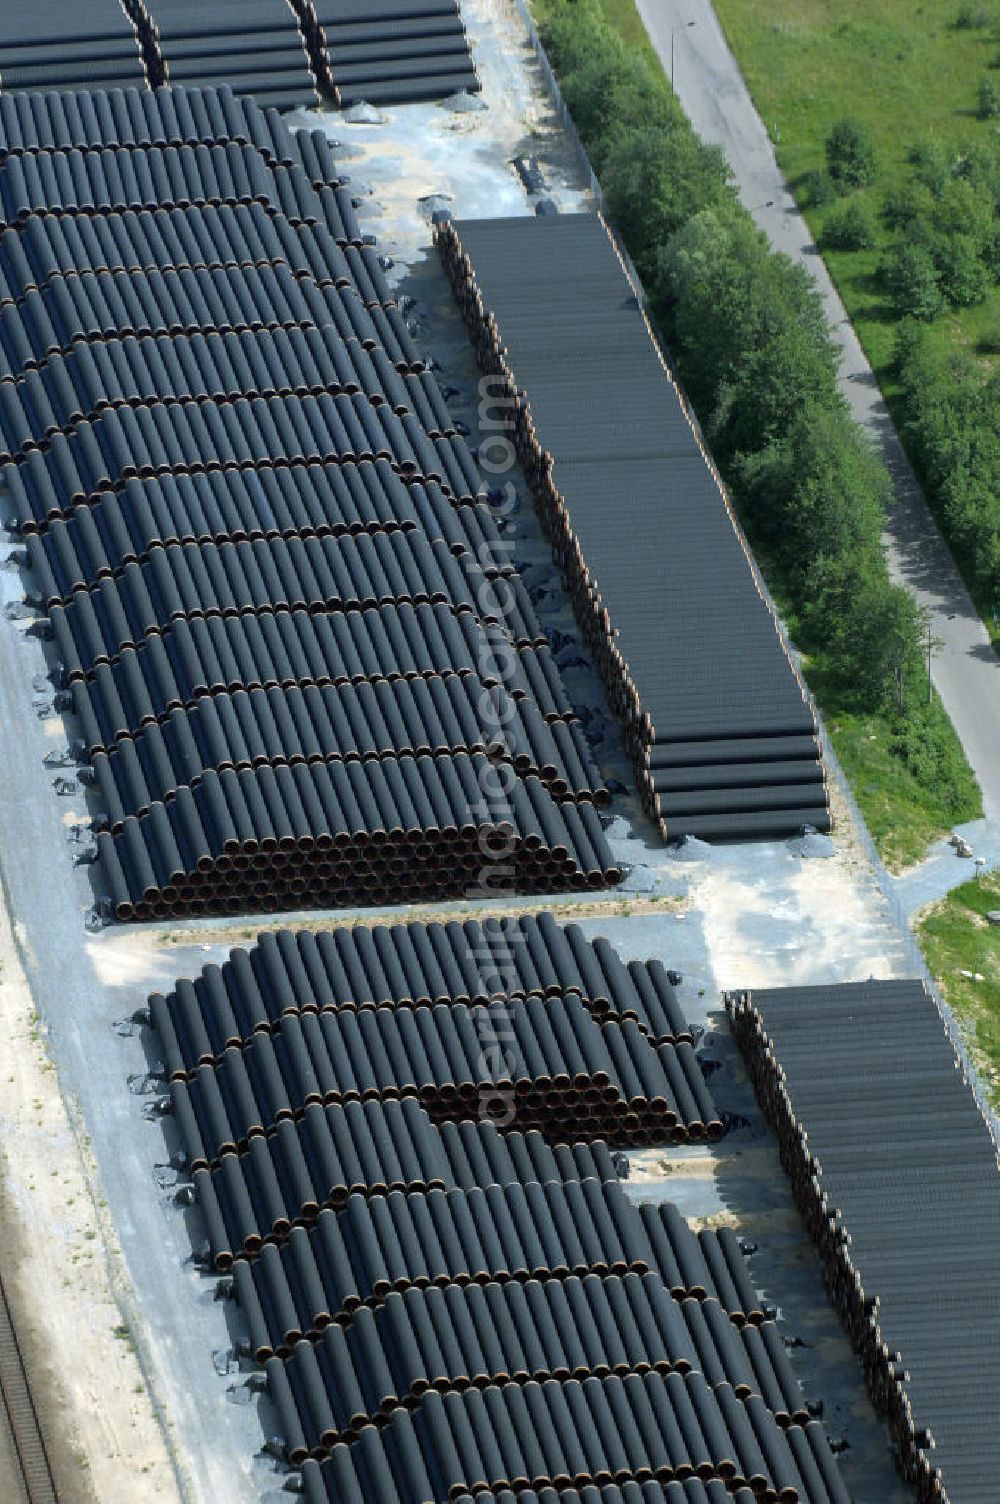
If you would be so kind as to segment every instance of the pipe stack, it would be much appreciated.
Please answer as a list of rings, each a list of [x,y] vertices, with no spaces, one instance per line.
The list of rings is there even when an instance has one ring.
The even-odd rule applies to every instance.
[[[307,1109],[300,1121],[280,1120],[271,1136],[254,1136],[244,1152],[224,1151],[213,1164],[190,1157],[188,1136],[180,1125],[195,1192],[209,1232],[208,1257],[220,1269],[238,1258],[253,1258],[268,1244],[282,1245],[295,1228],[311,1229],[323,1211],[341,1211],[353,1196],[371,1197],[454,1188],[467,1189],[499,1183],[614,1177],[607,1147],[599,1142],[592,1145],[549,1145],[537,1131],[501,1133],[487,1121],[446,1122],[436,1126],[418,1103],[391,1101]]]
[[[237,1351],[261,1364],[280,1434],[271,1443],[299,1473],[305,1497],[330,1504],[365,1497],[377,1504],[525,1504],[718,1504],[718,1497],[807,1504],[850,1504],[827,1440],[800,1388],[772,1312],[758,1296],[741,1242],[731,1227],[693,1229],[672,1203],[627,1199],[607,1144],[627,1120],[624,1064],[663,1067],[667,1055],[692,1061],[691,1103],[709,1100],[670,974],[656,962],[624,964],[609,945],[544,917],[269,934],[148,1005],[173,1110],[172,1163],[186,1163],[204,1230],[195,1262],[222,1278],[215,1296],[232,1298]],[[511,1115],[489,1122],[492,1100],[503,1100]]]
[[[479,92],[481,85],[475,70],[458,0],[309,0],[317,20],[314,65],[318,73],[325,68],[329,91],[345,108],[360,101],[381,106],[443,98],[454,94]],[[306,0],[289,0],[297,6]]]
[[[240,95],[253,95],[266,105],[282,110],[316,105],[332,97],[325,71],[317,69],[316,44],[318,25],[311,0],[224,0],[151,0],[145,35],[158,60],[154,85],[212,86],[227,85]]]
[[[677,994],[678,977],[657,960],[624,962],[605,937],[587,938],[578,924],[560,925],[548,911],[538,915],[495,919],[365,926],[315,931],[278,930],[260,933],[251,949],[233,948],[223,965],[208,964],[194,980],[181,979],[169,995],[152,994],[150,1009],[169,1073],[212,1060],[262,1029],[271,1033],[286,1016],[382,1008],[429,1008],[441,1003],[484,1005],[494,1001],[579,996],[598,1022],[633,1019],[653,1044],[693,1044],[695,1036],[685,1018]]]
[[[597,1275],[602,1280],[649,1272],[679,1306],[686,1329],[706,1365],[722,1360],[703,1356],[712,1345],[721,1354],[736,1351],[718,1317],[725,1316],[747,1354],[760,1352],[753,1331],[776,1353],[773,1332],[764,1337],[767,1320],[744,1269],[738,1295],[726,1260],[732,1256],[718,1233],[707,1231],[696,1237],[671,1204],[647,1205],[639,1213],[623,1196],[616,1180],[583,1179],[579,1181],[501,1182],[479,1187],[413,1193],[396,1191],[374,1198],[354,1193],[340,1209],[319,1212],[315,1222],[243,1254],[215,1254],[214,1267],[231,1273],[254,1355],[262,1363],[275,1354],[286,1358],[301,1339],[315,1342],[333,1321],[348,1328],[362,1309],[378,1310],[394,1291],[494,1285]],[[704,1307],[701,1318],[690,1310],[688,1301]]]
[[[215,0],[151,0],[136,28],[148,53],[150,83],[195,86],[230,85],[238,95],[251,95],[280,110],[315,105],[349,106],[360,101],[387,106],[480,90],[457,0],[351,0],[334,5],[328,0]],[[122,0],[131,10],[140,0]]]
[[[119,86],[144,87],[148,80],[156,82],[156,56],[146,45],[149,18],[143,0],[49,0],[44,8],[19,5],[5,6],[0,20],[0,89],[5,97],[16,91],[85,89],[92,87],[112,89]]]
[[[104,808],[93,817],[104,890],[98,908],[119,920],[452,898],[486,885],[534,891],[594,890],[620,881],[596,808],[608,799],[524,586],[496,525],[470,452],[411,336],[373,248],[366,243],[325,137],[288,131],[277,113],[218,89],[25,96],[0,108],[0,474],[27,539],[28,601],[46,614],[63,708],[80,718],[73,738]],[[259,0],[287,16],[284,0]]]
[[[314,1342],[301,1339],[284,1362],[276,1356],[266,1363],[269,1386],[282,1412],[286,1433],[301,1432],[305,1448],[289,1458],[295,1464],[352,1438],[368,1423],[381,1424],[400,1406],[413,1411],[429,1389],[469,1389],[492,1383],[579,1379],[595,1376],[703,1371],[713,1384],[726,1382],[726,1363],[738,1399],[766,1390],[786,1425],[807,1424],[810,1418],[784,1348],[773,1340],[773,1325],[736,1330],[715,1300],[673,1300],[656,1274],[601,1278],[594,1274],[549,1280],[431,1287],[390,1294],[381,1306],[359,1310],[348,1326],[330,1324]],[[372,1364],[371,1354],[381,1348],[385,1366]]]
[[[567,998],[470,1008],[455,1003],[431,1009],[385,1009],[322,1015],[322,1019],[288,1017],[274,1034],[260,1033],[208,1064],[175,1067],[171,1079],[175,1108],[197,1121],[204,1150],[191,1155],[194,1161],[213,1160],[221,1148],[242,1147],[271,1122],[296,1121],[310,1104],[330,1106],[362,1101],[417,1099],[436,1122],[451,1121],[476,1111],[481,1117],[538,1129],[557,1143],[586,1122],[594,1135],[625,1146],[694,1141],[721,1136],[722,1126],[691,1045],[652,1047],[633,1022],[598,1026],[578,998]]]
[[[562,930],[547,917],[475,925],[422,926],[263,936],[254,952],[234,951],[228,962],[149,1000],[149,1013],[184,1157],[210,1225],[214,1259],[256,1250],[358,1191],[381,1196],[393,1190],[479,1183],[496,1165],[467,1147],[471,1119],[482,1132],[515,1129],[518,1144],[553,1143],[561,1155],[579,1137],[602,1144],[623,1147],[717,1139],[724,1129],[667,975],[656,962],[624,966],[605,941],[587,942],[575,925]],[[520,956],[520,983],[497,995],[504,954]],[[556,1165],[538,1149],[530,1163],[532,1178],[551,1179]],[[721,1267],[715,1281],[736,1312],[744,1305]],[[460,1164],[451,1155],[456,1132],[464,1145]]]
[[[996,1239],[1000,1231],[1000,1180],[997,1149],[933,1000],[920,982],[884,982],[731,994],[726,1002],[760,1102],[778,1137],[781,1157],[805,1222],[820,1249],[828,1291],[861,1361],[869,1392],[897,1442],[899,1467],[923,1502],[977,1500],[1000,1455],[996,1428],[970,1422],[977,1398],[995,1382],[997,1328],[982,1286],[995,1268]]]
[[[529,482],[538,514],[569,589],[580,628],[595,658],[613,711],[621,722],[646,806],[667,837],[752,838],[794,834],[806,823],[825,831],[830,823],[816,724],[721,483],[667,370],[606,228],[595,215],[440,223],[435,230],[437,247],[484,372],[492,379],[491,397]],[[725,591],[727,627],[721,630],[716,599]]]

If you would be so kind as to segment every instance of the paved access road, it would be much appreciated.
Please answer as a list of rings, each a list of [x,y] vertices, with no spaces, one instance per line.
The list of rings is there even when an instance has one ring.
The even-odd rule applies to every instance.
[[[866,427],[890,470],[896,491],[886,539],[892,573],[931,611],[933,635],[942,642],[934,657],[932,676],[982,788],[987,817],[1000,820],[1000,664],[912,472],[867,361],[824,264],[778,168],[768,135],[708,0],[637,0],[639,11],[669,77],[672,30],[674,41],[675,86],[680,102],[702,138],[723,148],[733,169],[741,199],[774,246],[806,265],[815,279],[841,352],[841,387],[856,419]]]

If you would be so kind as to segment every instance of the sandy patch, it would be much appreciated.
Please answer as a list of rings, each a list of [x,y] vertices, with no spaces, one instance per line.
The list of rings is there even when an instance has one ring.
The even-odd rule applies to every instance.
[[[69,1504],[133,1504],[150,1499],[170,1504],[179,1499],[171,1461],[131,1339],[127,1288],[120,1251],[103,1202],[95,1191],[96,1171],[84,1137],[65,1104],[5,912],[0,910],[0,1034],[5,1044],[0,1072],[0,1262],[61,1497]]]
[[[691,891],[691,905],[702,913],[706,942],[718,988],[769,987],[906,975],[911,971],[901,943],[887,917],[887,906],[873,879],[862,881],[851,855],[824,860],[798,860],[780,848],[758,847],[749,859],[736,852],[718,852]]]

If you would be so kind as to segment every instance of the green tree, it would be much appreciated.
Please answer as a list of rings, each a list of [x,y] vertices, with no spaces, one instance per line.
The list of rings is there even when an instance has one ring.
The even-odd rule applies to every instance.
[[[770,251],[766,239],[743,213],[706,211],[694,216],[663,249],[656,283],[659,310],[683,369],[684,379],[720,458],[759,450],[779,437],[804,405],[814,402],[828,406],[837,404],[837,354],[829,334],[820,298],[806,269]]]
[[[985,301],[992,282],[990,271],[983,259],[977,241],[970,235],[955,234],[946,242],[947,254],[940,257],[938,278],[941,293],[952,307],[963,307],[978,305]]]
[[[836,682],[846,702],[864,709],[884,708],[904,713],[921,666],[920,612],[913,598],[905,589],[888,583],[883,562],[866,557],[858,559],[818,559],[813,574],[813,593],[803,615],[808,631],[825,644],[824,656],[831,678]]]
[[[828,173],[840,190],[864,187],[874,179],[877,168],[877,162],[874,144],[867,130],[856,120],[845,118],[835,124],[824,143]]]
[[[932,321],[944,311],[945,301],[940,285],[938,270],[931,252],[923,245],[908,241],[899,243],[890,250],[881,267],[881,274],[899,317]]]
[[[897,339],[896,365],[907,413],[906,438],[951,544],[983,600],[993,607],[1000,607],[1000,417],[1000,376],[983,372],[967,355],[940,356],[920,333],[907,326]]]
[[[617,34],[601,22],[589,5],[571,6],[556,13],[543,28],[545,46],[558,73],[564,98],[585,143],[593,154],[613,113],[614,103],[637,74],[635,60],[630,58]]]
[[[652,283],[655,279],[660,249],[682,225],[701,210],[732,198],[728,168],[721,151],[703,145],[690,130],[651,128],[616,131],[607,145],[602,176],[608,214],[619,229],[641,274]]]
[[[827,172],[821,169],[814,169],[804,175],[802,182],[802,189],[806,200],[812,207],[822,207],[832,202],[837,197],[837,191],[832,179]]]
[[[770,553],[779,563],[798,610],[807,601],[812,589],[812,572],[817,553],[828,560],[867,557],[875,568],[880,557],[881,534],[890,493],[888,474],[846,409],[811,406],[797,415],[782,438],[756,454],[741,456],[735,471],[736,488],[754,534],[764,540]]]
[[[834,249],[852,251],[872,248],[876,242],[876,230],[873,216],[869,208],[858,201],[850,200],[830,211],[823,229],[823,243]]]
[[[988,75],[984,75],[980,82],[978,93],[978,108],[980,117],[984,119],[993,119],[1000,116],[1000,86]]]
[[[604,20],[595,0],[575,0],[574,4],[558,10],[549,16],[541,30],[545,47],[560,78],[561,91],[596,169],[601,171],[606,145],[614,133],[636,129],[669,128],[687,122],[671,92],[659,85],[642,53],[626,48],[620,37]]]

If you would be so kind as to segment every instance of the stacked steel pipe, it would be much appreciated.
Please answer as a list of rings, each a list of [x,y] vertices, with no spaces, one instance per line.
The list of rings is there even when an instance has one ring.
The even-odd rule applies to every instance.
[[[276,1400],[286,1434],[300,1433],[300,1443],[289,1450],[294,1465],[356,1435],[368,1423],[380,1424],[400,1406],[413,1410],[429,1389],[482,1387],[483,1383],[526,1382],[640,1373],[702,1372],[712,1384],[731,1382],[738,1399],[763,1392],[780,1423],[806,1425],[810,1418],[787,1355],[772,1323],[737,1330],[715,1300],[673,1299],[657,1274],[600,1277],[595,1274],[548,1280],[431,1287],[390,1294],[382,1305],[360,1309],[348,1325],[329,1324],[315,1341],[299,1340],[286,1361],[274,1356],[266,1364],[269,1387]]]
[[[626,968],[606,942],[588,943],[575,925],[563,931],[547,917],[511,921],[262,936],[255,952],[234,951],[227,963],[150,1000],[149,1011],[183,1151],[209,1224],[212,1259],[255,1251],[364,1187],[377,1192],[469,1183],[472,1161],[448,1172],[452,1127],[474,1117],[484,1132],[492,1122],[563,1145],[580,1135],[623,1146],[715,1139],[724,1130],[667,975],[655,961]],[[554,1161],[532,1161],[533,1178],[548,1179]],[[510,982],[507,957],[518,956],[521,981]],[[512,991],[496,993],[505,973]]]
[[[578,924],[559,925],[550,912],[497,919],[363,926],[316,931],[277,930],[260,934],[251,949],[233,948],[223,965],[208,964],[195,980],[180,980],[170,995],[154,994],[150,1001],[151,1018],[160,1038],[167,1072],[213,1061],[228,1048],[262,1031],[274,1032],[284,1018],[354,1009],[433,1007],[444,1002],[476,1007],[494,1001],[579,996],[598,1022],[633,1019],[653,1044],[692,1044],[695,1037],[683,1014],[675,986],[679,979],[656,960],[624,962],[605,937],[587,938]]]
[[[142,0],[48,0],[44,7],[16,4],[5,5],[0,16],[0,88],[5,96],[16,90],[72,90],[92,88],[110,88],[127,83],[142,88],[147,76],[155,78],[155,60],[149,53],[143,39],[149,18]]]
[[[485,1186],[497,1182],[614,1175],[605,1146],[571,1152],[567,1145],[549,1146],[538,1132],[500,1134],[487,1121],[434,1124],[417,1103],[374,1102],[308,1110],[299,1123],[279,1121],[272,1135],[253,1137],[245,1153],[223,1153],[213,1167],[197,1166],[192,1172],[195,1193],[208,1229],[207,1258],[222,1270],[236,1259],[253,1258],[267,1245],[282,1246],[295,1229],[313,1229],[321,1215],[346,1208],[351,1198]]]
[[[671,1204],[645,1204],[637,1210],[623,1197],[617,1182],[588,1178],[577,1181],[504,1181],[482,1186],[412,1193],[399,1191],[375,1198],[357,1192],[339,1210],[323,1210],[311,1226],[293,1228],[285,1239],[265,1241],[257,1251],[215,1258],[215,1268],[232,1271],[234,1289],[247,1327],[249,1349],[261,1363],[275,1355],[287,1357],[300,1340],[316,1342],[332,1321],[348,1327],[363,1308],[377,1310],[393,1292],[441,1287],[519,1283],[597,1274],[603,1279],[652,1272],[676,1302],[715,1303],[703,1320],[686,1310],[682,1315],[694,1341],[731,1347],[727,1337],[720,1339],[717,1307],[739,1334],[768,1324],[738,1250],[719,1233],[704,1230],[697,1238]],[[742,1339],[748,1353],[755,1342],[749,1333]]]
[[[584,1490],[573,1504],[606,1504],[592,1491],[620,1487],[623,1504],[655,1501],[717,1504],[717,1492],[793,1504],[849,1504],[827,1441],[804,1399],[776,1323],[754,1288],[740,1241],[730,1228],[693,1230],[671,1203],[628,1201],[603,1135],[617,1123],[588,1110],[587,1094],[620,1082],[624,1058],[662,1063],[669,1051],[696,1059],[671,978],[657,962],[624,964],[609,945],[542,918],[272,934],[151,1001],[146,1021],[155,1031],[181,1149],[171,1159],[188,1165],[206,1234],[196,1262],[226,1277],[215,1293],[233,1297],[238,1350],[262,1364],[285,1456],[312,1501],[370,1498],[374,1504],[440,1504],[479,1493]],[[571,1112],[551,1103],[545,1137],[531,1126],[536,1108],[521,1086],[575,1093]],[[510,1111],[498,1127],[488,1120],[489,1103],[507,1090]],[[710,1101],[699,1074],[694,1097]]]
[[[753,1504],[756,1497],[750,1488],[737,1488],[731,1491],[722,1480],[709,1480],[706,1484],[696,1477],[681,1481],[661,1482],[656,1480],[640,1483],[633,1481],[602,1486],[585,1484],[583,1488],[525,1490],[477,1491],[475,1495],[465,1493],[456,1497],[455,1504]],[[308,1494],[309,1499],[323,1499],[322,1495]]]
[[[365,1462],[376,1446],[388,1461],[394,1481],[420,1480],[420,1488],[403,1498],[453,1497],[470,1489],[486,1489],[598,1484],[652,1477],[664,1483],[695,1476],[721,1479],[733,1488],[747,1487],[768,1504],[833,1498],[821,1475],[810,1496],[797,1462],[814,1461],[810,1443],[815,1434],[818,1454],[832,1466],[831,1482],[837,1475],[820,1427],[814,1425],[782,1433],[757,1394],[739,1402],[729,1384],[712,1388],[700,1373],[647,1374],[492,1386],[442,1394],[430,1391],[414,1411],[397,1410],[380,1432],[364,1431],[347,1450]],[[328,1488],[336,1483],[336,1456],[325,1465]],[[423,1477],[440,1477],[433,1485],[429,1495]],[[801,1443],[797,1457],[791,1437]]]
[[[457,0],[291,0],[297,4],[308,4],[317,21],[314,46],[310,49],[317,75],[328,78],[328,90],[344,107],[360,101],[389,105],[441,98],[452,94],[478,92],[481,86],[473,64]]]
[[[151,0],[146,35],[159,63],[153,83],[190,86],[229,85],[237,94],[257,96],[262,103],[281,109],[318,105],[322,96],[331,97],[327,78],[316,57],[317,23],[311,0],[200,0]]]
[[[327,1106],[375,1099],[420,1101],[436,1122],[466,1116],[474,1103],[483,1117],[506,1120],[512,1113],[523,1127],[537,1128],[558,1141],[585,1121],[597,1135],[627,1146],[718,1137],[723,1129],[691,1045],[664,1045],[655,1050],[632,1021],[599,1026],[577,997],[471,1007],[444,1003],[433,1009],[383,1009],[286,1018],[273,1034],[260,1032],[208,1065],[174,1058],[171,1073],[173,1099],[200,1124],[206,1152],[195,1157],[213,1160],[219,1150],[208,1124],[220,1124],[221,1145],[241,1147],[269,1121],[296,1120],[311,1102]]]
[[[993,1301],[983,1288],[995,1273],[1000,1220],[1000,1177],[996,1147],[933,1000],[919,980],[736,993],[726,998],[734,1029],[765,1112],[777,1132],[782,1159],[807,1226],[820,1249],[828,1289],[863,1365],[869,1392],[896,1439],[900,1467],[922,1501],[985,1504],[995,1491],[1000,1441],[979,1403],[1000,1381],[1000,1334]]]
[[[670,376],[606,228],[596,215],[439,223],[435,241],[497,404],[509,422],[509,438],[525,471],[543,527],[568,584],[581,630],[592,650],[613,710],[623,727],[646,805],[667,837],[764,838],[795,833],[805,824],[827,831],[830,821],[816,723],[719,479]]]
[[[197,0],[76,0],[50,0],[42,16],[24,7],[8,6],[0,22],[0,88],[4,90],[111,88],[122,81],[141,86],[227,87],[280,110],[366,101],[385,105],[433,99],[480,90],[457,0],[356,0],[335,7],[323,0]]]
[[[325,139],[290,135],[278,116],[227,90],[23,96],[0,113],[0,411],[1,479],[27,540],[30,601],[46,611],[66,708],[80,715],[79,743],[105,807],[95,820],[108,911],[121,919],[457,896],[487,880],[531,890],[581,890],[619,881],[596,809],[607,798],[527,595],[496,527],[470,454],[412,340],[372,247],[364,244]]]

